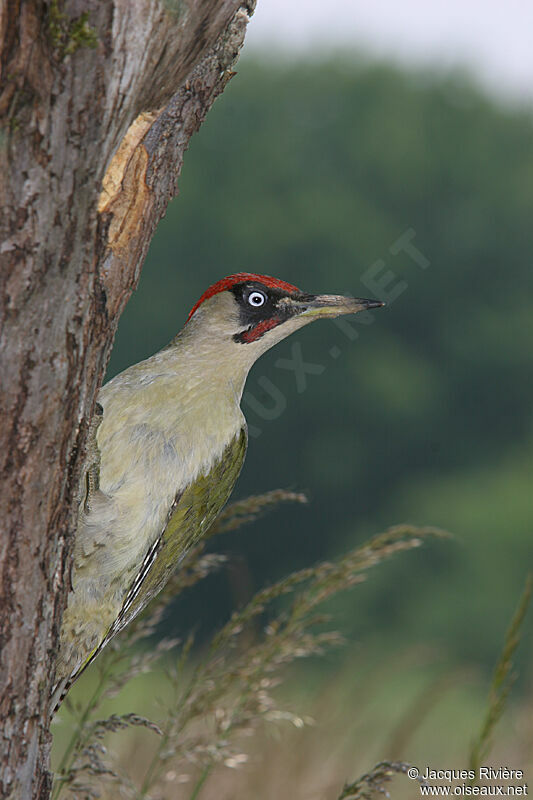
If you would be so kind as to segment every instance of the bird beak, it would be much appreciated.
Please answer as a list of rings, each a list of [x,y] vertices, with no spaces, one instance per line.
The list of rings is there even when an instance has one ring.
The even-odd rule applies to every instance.
[[[346,314],[352,314],[364,310],[382,307],[385,305],[383,302],[374,300],[333,295],[309,295],[304,297],[291,299],[291,304],[294,310],[295,315],[311,318],[334,317]]]

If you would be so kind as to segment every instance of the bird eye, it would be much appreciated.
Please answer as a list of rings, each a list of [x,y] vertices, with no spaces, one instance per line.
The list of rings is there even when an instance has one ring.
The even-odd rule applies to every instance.
[[[266,301],[266,295],[259,291],[252,291],[248,297],[248,303],[252,306],[257,308],[263,305]]]

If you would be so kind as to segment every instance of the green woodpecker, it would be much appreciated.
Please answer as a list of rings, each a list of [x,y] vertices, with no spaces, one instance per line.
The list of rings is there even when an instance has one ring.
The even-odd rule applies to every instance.
[[[285,337],[312,321],[381,306],[380,302],[339,296],[306,294],[291,284],[266,276],[241,272],[218,281],[206,291],[190,312],[186,325],[167,347],[148,359],[129,368],[108,382],[99,393],[99,414],[93,420],[85,492],[79,510],[71,588],[62,624],[53,706],[57,707],[71,684],[103,647],[145,607],[152,597],[160,591],[188,549],[203,536],[228,499],[243,464],[247,444],[246,421],[239,406],[247,374],[259,356]]]

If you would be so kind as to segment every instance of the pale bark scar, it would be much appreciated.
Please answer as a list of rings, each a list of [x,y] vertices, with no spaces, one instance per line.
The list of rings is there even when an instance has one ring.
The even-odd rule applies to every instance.
[[[108,230],[107,244],[116,256],[125,256],[136,236],[140,231],[142,223],[146,215],[146,207],[152,193],[145,180],[148,163],[148,154],[142,142],[143,138],[159,115],[159,111],[144,112],[137,117],[130,126],[112,159],[103,178],[102,187],[98,202],[98,213],[110,213],[112,217]]]

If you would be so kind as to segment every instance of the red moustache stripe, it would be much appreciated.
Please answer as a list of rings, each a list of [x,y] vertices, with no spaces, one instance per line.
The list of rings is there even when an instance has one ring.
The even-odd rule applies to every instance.
[[[242,333],[239,338],[242,342],[251,343],[259,339],[268,331],[276,327],[281,321],[280,319],[270,318],[262,321],[252,328]]]

